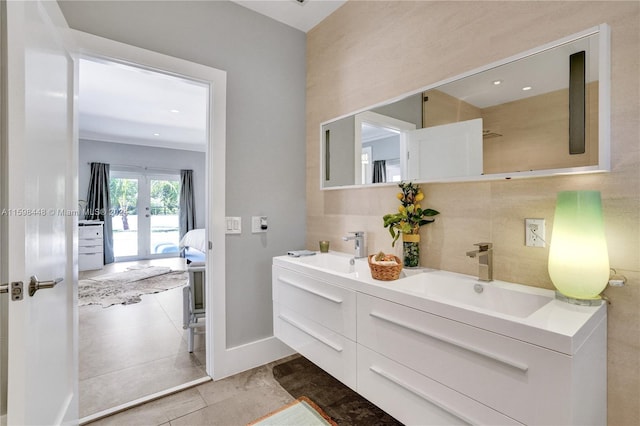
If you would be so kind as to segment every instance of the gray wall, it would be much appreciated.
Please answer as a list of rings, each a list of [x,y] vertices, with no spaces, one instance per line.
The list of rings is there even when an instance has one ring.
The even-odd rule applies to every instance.
[[[115,166],[120,165],[144,167],[151,169],[161,169],[174,170],[178,172],[182,169],[191,169],[193,172],[197,227],[205,227],[205,209],[206,205],[205,194],[206,184],[205,180],[206,154],[202,152],[180,150],[105,142],[81,140],[79,144],[79,185],[78,194],[81,199],[86,199],[90,175],[90,162],[99,162],[111,164],[113,170]]]
[[[250,342],[272,335],[271,282],[271,258],[292,249],[304,248],[306,223],[305,200],[305,65],[306,37],[304,33],[227,1],[140,1],[58,1],[70,26],[75,29],[227,71],[226,215],[241,216],[243,221],[243,234],[228,236],[226,242],[227,346],[231,347]],[[264,215],[269,217],[269,231],[265,234],[251,234],[250,219],[251,215]]]

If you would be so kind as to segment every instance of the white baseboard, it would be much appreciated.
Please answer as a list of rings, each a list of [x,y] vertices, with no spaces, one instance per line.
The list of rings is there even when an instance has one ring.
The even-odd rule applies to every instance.
[[[214,380],[218,380],[268,363],[291,355],[296,353],[293,349],[282,343],[277,337],[272,336],[267,338],[224,350],[224,361],[220,360],[216,360],[213,376]]]

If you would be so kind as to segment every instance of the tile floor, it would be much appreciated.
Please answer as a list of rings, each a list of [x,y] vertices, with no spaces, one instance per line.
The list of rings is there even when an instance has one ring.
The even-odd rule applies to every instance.
[[[203,425],[242,426],[294,400],[273,377],[273,366],[297,356],[296,355],[217,381],[211,381],[197,386],[93,422],[90,426],[116,425],[139,426],[176,426],[181,425],[198,426]]]
[[[80,418],[201,378],[206,377],[204,335],[196,335],[194,353],[189,355],[186,345],[186,333],[182,328],[182,287],[142,297],[142,302],[129,305],[117,305],[106,308],[95,305],[79,307],[79,390]],[[81,278],[121,271],[132,265],[150,264],[160,266],[168,266],[175,270],[186,270],[185,259],[172,258],[137,262],[116,263],[106,266],[103,270],[81,272]]]

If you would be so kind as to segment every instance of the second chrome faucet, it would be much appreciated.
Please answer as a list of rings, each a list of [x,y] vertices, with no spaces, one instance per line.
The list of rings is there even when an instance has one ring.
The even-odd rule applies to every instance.
[[[478,257],[479,265],[478,279],[481,281],[493,281],[493,256],[492,243],[483,242],[474,244],[474,245],[480,247],[476,250],[466,252],[466,255],[472,258]]]

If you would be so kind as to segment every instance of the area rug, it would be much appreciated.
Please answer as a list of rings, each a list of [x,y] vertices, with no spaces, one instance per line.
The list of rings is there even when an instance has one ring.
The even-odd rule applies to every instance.
[[[122,304],[126,305],[140,302],[142,295],[155,293],[186,285],[188,281],[188,271],[172,271],[167,267],[159,267],[152,266],[140,268],[132,268],[126,271],[98,276],[78,281],[78,292],[79,306],[92,305],[101,305],[105,308],[113,305]]]
[[[338,426],[321,408],[308,398],[303,396],[273,412],[249,424],[248,426],[282,426],[286,425],[297,426]]]
[[[403,426],[400,422],[318,367],[305,358],[301,356],[273,367],[273,376],[287,392],[295,398],[306,396],[314,402],[339,425],[368,426]]]

